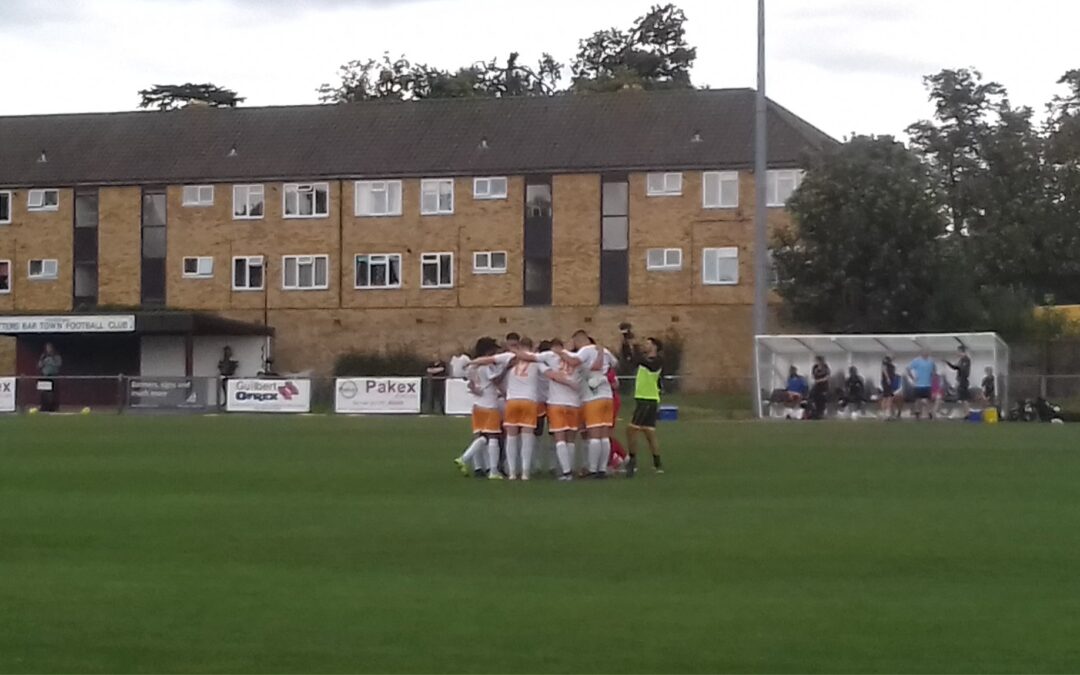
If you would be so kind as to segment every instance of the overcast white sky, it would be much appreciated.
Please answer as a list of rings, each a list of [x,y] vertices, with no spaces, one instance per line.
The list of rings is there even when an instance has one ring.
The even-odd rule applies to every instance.
[[[649,8],[650,0],[317,0],[0,0],[0,62],[3,66],[0,115],[134,109],[139,89],[154,83],[209,81],[238,90],[253,105],[315,103],[317,85],[334,79],[337,67],[350,59],[380,55],[385,50],[445,68],[518,51],[531,61],[546,49],[566,63],[574,55],[578,39],[606,26],[625,26]],[[1080,24],[1080,2],[1071,0],[794,0],[768,0],[769,96],[839,138],[851,132],[900,133],[909,123],[930,114],[920,77],[944,67],[975,66],[1007,87],[1013,101],[1040,109],[1057,90],[1055,82],[1066,69],[1080,68],[1077,28]],[[683,0],[677,3],[688,13],[688,40],[699,49],[694,82],[715,87],[754,86],[756,0]]]

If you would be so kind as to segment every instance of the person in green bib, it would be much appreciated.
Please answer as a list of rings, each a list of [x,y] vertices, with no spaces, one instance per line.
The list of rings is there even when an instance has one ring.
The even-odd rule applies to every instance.
[[[637,441],[640,434],[645,436],[652,454],[654,469],[657,473],[664,473],[656,433],[656,427],[661,391],[661,376],[663,367],[661,342],[655,338],[647,338],[642,346],[631,342],[633,335],[626,329],[622,348],[624,361],[636,367],[634,394],[635,408],[627,432],[627,448],[629,457],[626,469],[628,478],[633,478],[637,467]]]

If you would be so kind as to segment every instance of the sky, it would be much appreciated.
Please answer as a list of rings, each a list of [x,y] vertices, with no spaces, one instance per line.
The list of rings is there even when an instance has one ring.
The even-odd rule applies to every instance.
[[[316,87],[335,78],[338,67],[349,60],[377,57],[385,51],[448,69],[517,51],[530,62],[547,50],[566,63],[574,56],[578,40],[602,28],[628,26],[653,0],[257,0],[0,0],[0,65],[4,63],[0,115],[127,110],[137,107],[138,90],[155,83],[210,82],[239,91],[251,106],[317,103]],[[1075,28],[1080,25],[1080,3],[1070,0],[792,0],[767,0],[767,91],[770,97],[839,139],[854,133],[901,134],[908,124],[931,115],[921,78],[942,68],[974,66],[1009,90],[1011,102],[1040,110],[1060,88],[1055,83],[1066,70],[1080,67]],[[696,84],[714,87],[753,87],[756,79],[756,0],[682,0],[676,3],[688,14],[688,41],[699,49],[693,77]]]

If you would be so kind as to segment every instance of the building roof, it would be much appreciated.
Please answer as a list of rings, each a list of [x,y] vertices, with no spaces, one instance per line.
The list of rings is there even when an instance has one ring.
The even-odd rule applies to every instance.
[[[754,90],[726,90],[640,91],[530,98],[381,101],[328,105],[218,109],[195,106],[167,112],[152,111],[0,117],[0,185],[53,187],[77,184],[131,184],[327,178],[483,175],[659,169],[749,168],[753,163]],[[769,102],[769,166],[798,166],[806,154],[836,141],[777,104]]]

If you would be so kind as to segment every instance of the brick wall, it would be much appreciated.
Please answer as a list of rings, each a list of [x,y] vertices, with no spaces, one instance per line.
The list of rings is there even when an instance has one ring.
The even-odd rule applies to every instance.
[[[141,187],[107,187],[99,189],[99,269],[99,303],[104,306],[118,306],[133,307],[141,303]]]
[[[29,211],[27,205],[28,190],[12,189],[12,223],[0,226],[0,259],[11,261],[11,292],[0,296],[0,311],[31,312],[56,312],[70,310],[72,305],[73,192],[69,189],[60,189],[59,208],[54,211]],[[58,263],[58,277],[53,280],[29,280],[28,275],[28,262],[33,259],[56,259]]]

